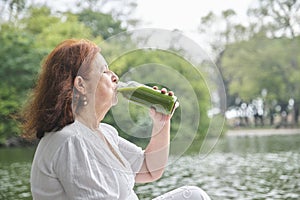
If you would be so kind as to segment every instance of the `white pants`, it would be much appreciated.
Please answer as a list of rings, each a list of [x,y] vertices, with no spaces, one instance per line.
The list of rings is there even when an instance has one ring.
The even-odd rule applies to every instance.
[[[154,200],[211,200],[207,193],[198,187],[194,186],[184,186],[182,187],[181,187],[166,193],[153,199]]]

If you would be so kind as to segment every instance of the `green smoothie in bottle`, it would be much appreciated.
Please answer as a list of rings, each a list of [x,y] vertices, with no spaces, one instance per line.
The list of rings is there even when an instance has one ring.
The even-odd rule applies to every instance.
[[[171,114],[175,106],[178,98],[171,93],[166,93],[162,90],[154,89],[153,88],[134,81],[131,81],[126,83],[122,82],[118,82],[118,92],[120,92],[123,96],[124,97],[130,101],[137,104],[148,107],[154,107],[158,113],[159,112],[166,114]]]

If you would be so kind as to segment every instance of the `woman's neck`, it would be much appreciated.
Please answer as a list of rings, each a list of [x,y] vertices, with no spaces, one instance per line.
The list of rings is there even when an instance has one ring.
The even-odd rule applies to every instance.
[[[100,123],[103,118],[99,117],[93,110],[89,110],[88,108],[83,108],[81,111],[76,114],[75,115],[75,120],[77,120],[79,121],[92,130],[97,130]]]
[[[76,120],[80,122],[92,130],[96,130],[98,128],[100,121],[98,122],[94,116],[88,116],[76,115],[75,117],[75,121]]]
[[[88,106],[87,107],[83,107],[79,112],[75,114],[75,120],[77,120],[79,121],[88,127],[92,130],[97,130],[100,123],[103,119],[106,116],[104,115],[108,112],[102,111],[98,113],[93,109],[89,109],[91,108]]]

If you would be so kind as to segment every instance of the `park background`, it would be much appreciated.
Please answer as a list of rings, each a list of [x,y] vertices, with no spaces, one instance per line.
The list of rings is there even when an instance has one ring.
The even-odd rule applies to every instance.
[[[297,132],[299,125],[300,88],[300,31],[299,18],[300,2],[296,0],[257,0],[245,5],[243,17],[232,8],[225,6],[213,11],[200,9],[209,3],[202,1],[185,1],[182,5],[186,4],[199,9],[198,15],[193,18],[197,23],[191,32],[174,27],[171,31],[178,32],[192,38],[202,46],[216,65],[222,77],[226,95],[226,105],[213,106],[203,73],[203,79],[195,78],[190,62],[164,51],[141,50],[133,52],[117,60],[113,60],[114,54],[124,45],[137,45],[130,40],[106,46],[104,41],[117,34],[151,26],[139,16],[139,1],[108,1],[102,0],[48,2],[44,1],[0,0],[0,76],[1,80],[0,91],[0,144],[4,147],[17,147],[14,153],[5,148],[1,150],[0,179],[2,183],[0,189],[0,196],[5,199],[30,198],[28,182],[28,175],[33,151],[31,146],[35,144],[26,142],[19,137],[21,133],[16,117],[29,95],[36,81],[42,59],[61,41],[68,38],[86,38],[103,45],[103,53],[110,64],[110,68],[120,76],[128,71],[131,66],[137,66],[146,63],[158,63],[173,67],[189,80],[199,100],[198,105],[202,115],[197,133],[188,152],[198,152],[204,139],[221,136],[215,157],[201,158],[198,165],[204,165],[204,170],[200,167],[196,169],[184,168],[187,173],[174,180],[172,175],[178,168],[169,170],[162,181],[149,186],[143,185],[138,188],[141,198],[148,198],[178,185],[181,179],[186,177],[188,184],[190,180],[209,191],[214,198],[233,199],[254,199],[253,194],[258,195],[256,199],[275,198],[294,199],[299,198],[299,161],[299,136],[288,134]],[[186,23],[184,15],[189,12],[188,7],[172,7],[178,3],[162,3],[154,1],[145,5],[152,5],[150,15],[165,14],[170,21],[172,16],[175,22]],[[249,177],[253,176],[255,168],[245,168],[255,163],[265,175],[257,178],[261,190],[246,184]],[[222,133],[207,134],[212,116],[220,120],[219,126],[222,126]],[[262,129],[269,132],[280,130],[280,136],[256,138]],[[251,130],[255,137],[241,138],[231,136],[246,129]],[[180,123],[180,112],[176,112],[171,132],[175,133]],[[120,130],[122,136],[140,145],[146,145],[145,141],[125,134]],[[177,162],[190,163],[198,159],[188,156]],[[110,112],[105,121],[114,125],[114,117]],[[132,114],[139,116],[141,111],[138,107],[132,107]],[[195,137],[187,124],[184,128],[188,131],[186,137]],[[243,181],[237,176],[239,169],[245,172]],[[225,180],[220,178],[227,173],[236,175]],[[147,125],[148,121],[137,117],[138,123]],[[187,103],[186,111],[193,111],[193,105]],[[14,181],[23,173],[24,179]],[[214,168],[205,162],[222,167]],[[163,24],[159,28],[173,28]],[[188,98],[182,97],[184,101],[188,102]],[[273,173],[271,165],[276,166]],[[262,152],[267,157],[260,157]],[[29,154],[23,156],[24,150]],[[237,167],[232,170],[229,165]],[[282,187],[276,191],[276,186]],[[220,169],[224,170],[220,175]],[[25,163],[24,157],[28,158]],[[163,15],[159,18],[164,19]]]

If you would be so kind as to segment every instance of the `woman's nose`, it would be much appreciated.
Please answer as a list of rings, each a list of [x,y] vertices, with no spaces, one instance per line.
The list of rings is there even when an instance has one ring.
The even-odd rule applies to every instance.
[[[112,82],[117,83],[118,83],[119,79],[119,78],[113,71],[112,74]]]

